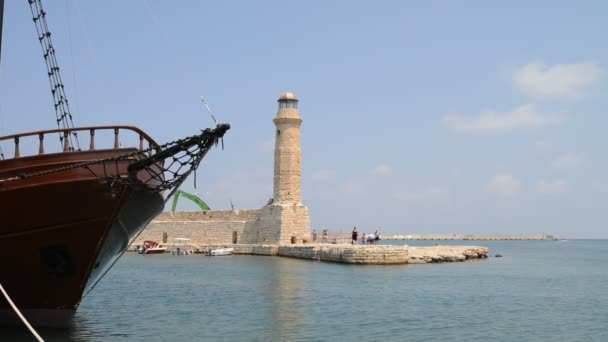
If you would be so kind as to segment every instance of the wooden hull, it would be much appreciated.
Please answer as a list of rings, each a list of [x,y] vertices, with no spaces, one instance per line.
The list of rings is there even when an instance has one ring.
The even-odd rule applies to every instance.
[[[165,207],[162,194],[135,188],[123,183],[109,181],[100,175],[111,176],[126,175],[128,165],[133,161],[123,161],[80,168],[4,183],[0,187],[0,282],[16,304],[34,326],[67,326],[82,298],[126,247],[133,237],[141,231]],[[82,161],[102,159],[127,153],[129,149],[117,149],[53,154],[0,161],[0,179],[20,174],[54,169]],[[20,323],[18,319],[4,300],[0,300],[0,324]]]

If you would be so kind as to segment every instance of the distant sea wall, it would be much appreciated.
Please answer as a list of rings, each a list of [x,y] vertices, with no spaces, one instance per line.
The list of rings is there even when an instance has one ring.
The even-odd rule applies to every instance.
[[[552,235],[482,235],[460,234],[386,234],[381,237],[386,240],[555,240],[556,238]]]
[[[539,234],[533,235],[490,235],[468,234],[381,234],[381,239],[384,240],[556,240],[557,238],[552,235],[543,235]],[[351,241],[351,233],[329,233],[328,238],[328,242],[345,243]],[[362,233],[359,231],[358,239],[362,239]],[[320,234],[318,238],[320,240]]]

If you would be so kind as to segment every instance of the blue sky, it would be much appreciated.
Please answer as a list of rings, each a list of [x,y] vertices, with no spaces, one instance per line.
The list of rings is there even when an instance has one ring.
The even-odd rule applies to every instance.
[[[608,238],[608,171],[606,127],[608,51],[604,43],[606,2],[526,1],[493,2],[481,1],[307,1],[224,1],[218,2],[145,0],[90,2],[58,0],[44,2],[76,125],[130,124],[141,127],[161,143],[194,133],[212,124],[198,97],[205,96],[221,120],[233,125],[225,140],[225,150],[212,150],[198,172],[198,193],[215,209],[229,209],[231,199],[238,209],[259,208],[272,196],[273,140],[277,97],[286,90],[298,94],[302,118],[303,194],[314,227],[348,232],[354,224],[363,232],[379,228],[385,232],[418,233],[545,234],[584,238]],[[0,84],[0,134],[51,128],[55,123],[45,68],[26,0],[6,3]],[[194,192],[191,180],[184,188]],[[184,201],[182,209],[195,209]]]

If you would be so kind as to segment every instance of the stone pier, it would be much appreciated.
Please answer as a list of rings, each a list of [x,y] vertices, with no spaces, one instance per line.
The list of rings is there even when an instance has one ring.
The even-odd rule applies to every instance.
[[[340,263],[368,265],[415,264],[439,262],[446,262],[463,261],[469,259],[485,258],[488,254],[488,249],[484,247],[470,246],[440,246],[418,247],[382,245],[370,246],[356,246],[346,244],[342,245],[315,245],[283,246],[278,246],[278,256]]]
[[[365,265],[382,265],[415,264],[464,261],[466,260],[486,258],[489,252],[487,247],[473,246],[446,246],[440,245],[424,247],[401,246],[385,245],[368,246],[344,244],[271,245],[237,244],[222,244],[218,245],[206,245],[198,247],[200,251],[216,248],[227,247],[234,248],[234,254],[276,256],[339,263]]]

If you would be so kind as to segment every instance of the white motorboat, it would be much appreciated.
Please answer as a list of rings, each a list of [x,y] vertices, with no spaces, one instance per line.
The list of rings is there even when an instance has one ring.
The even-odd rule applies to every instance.
[[[207,250],[207,255],[212,256],[221,256],[232,255],[234,250],[233,248],[219,248],[215,249],[212,249],[208,251]]]

